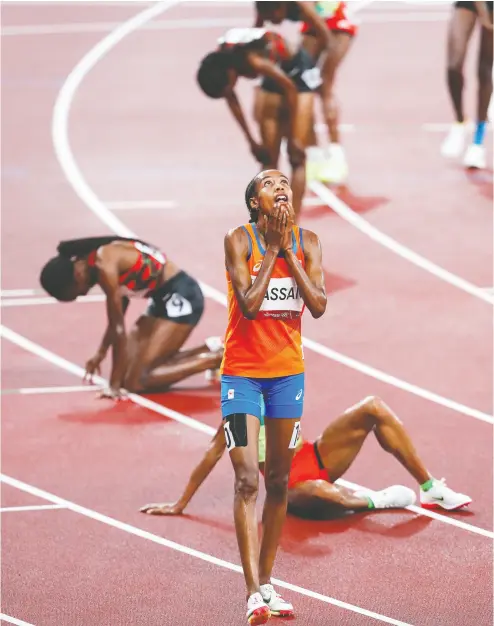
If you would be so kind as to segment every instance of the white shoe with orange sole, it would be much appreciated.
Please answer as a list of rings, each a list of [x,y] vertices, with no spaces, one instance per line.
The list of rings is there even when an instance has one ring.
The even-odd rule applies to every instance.
[[[272,615],[280,617],[286,617],[290,618],[294,616],[294,612],[293,605],[282,598],[280,594],[275,591],[274,587],[270,584],[265,584],[260,587],[262,597],[264,601],[268,606]]]
[[[446,486],[445,480],[444,478],[440,480],[433,479],[433,486],[427,491],[420,491],[420,500],[422,508],[431,509],[443,509],[453,511],[469,505],[472,501],[470,497],[464,494],[454,492],[453,490]]]
[[[250,596],[247,602],[247,620],[250,626],[258,626],[267,623],[271,616],[271,612],[268,606],[264,601],[261,593],[257,592]]]

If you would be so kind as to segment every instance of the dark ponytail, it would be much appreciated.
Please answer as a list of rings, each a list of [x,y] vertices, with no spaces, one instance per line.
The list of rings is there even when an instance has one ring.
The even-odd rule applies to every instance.
[[[93,237],[63,241],[58,244],[57,251],[60,256],[69,259],[76,257],[80,258],[86,256],[100,247],[116,241],[126,241],[131,242],[136,241],[136,238],[128,238],[116,236],[103,236],[99,237]]]
[[[116,236],[103,236],[69,240],[60,242],[57,248],[58,255],[47,262],[43,268],[40,275],[40,283],[44,290],[50,295],[60,301],[70,301],[74,299],[70,294],[74,279],[74,260],[85,257],[102,246],[104,246],[116,241],[126,241],[131,242],[136,241],[136,238],[127,238]],[[146,245],[145,242],[140,242]]]

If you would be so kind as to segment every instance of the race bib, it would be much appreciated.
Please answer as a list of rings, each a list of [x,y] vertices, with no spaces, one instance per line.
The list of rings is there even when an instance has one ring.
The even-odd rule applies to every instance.
[[[315,67],[310,69],[304,70],[301,74],[301,78],[309,88],[309,89],[314,90],[318,88],[322,85],[322,79],[321,74],[319,68]]]
[[[300,433],[300,421],[294,424],[294,426],[291,439],[289,445],[289,449],[295,449],[297,445]]]
[[[275,312],[295,312],[299,314],[302,312],[304,305],[299,289],[293,277],[286,277],[282,278],[271,278],[263,302],[259,311],[264,313]],[[251,276],[252,282],[255,280],[255,276]]]
[[[178,293],[175,293],[167,298],[165,305],[167,316],[170,318],[177,318],[187,316],[192,314],[192,305],[188,300]]]

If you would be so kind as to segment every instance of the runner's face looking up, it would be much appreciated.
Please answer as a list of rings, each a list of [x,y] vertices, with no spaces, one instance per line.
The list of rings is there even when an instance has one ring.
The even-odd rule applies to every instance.
[[[256,197],[251,198],[251,207],[259,210],[259,212],[267,217],[276,209],[284,207],[291,211],[292,203],[292,192],[288,178],[278,170],[267,170],[260,173],[257,178],[256,187]]]

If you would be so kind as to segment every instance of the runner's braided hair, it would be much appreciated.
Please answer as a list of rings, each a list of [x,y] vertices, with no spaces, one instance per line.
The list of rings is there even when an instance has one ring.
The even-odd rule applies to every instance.
[[[258,219],[259,215],[259,210],[252,208],[250,203],[250,199],[256,196],[256,191],[257,181],[259,174],[255,174],[257,175],[249,182],[245,191],[245,202],[250,215],[250,223],[256,223]]]
[[[67,295],[74,279],[74,262],[78,259],[83,258],[100,247],[111,243],[115,241],[127,241],[131,242],[136,241],[136,239],[114,236],[103,236],[69,240],[60,242],[57,248],[58,255],[49,260],[44,266],[40,274],[40,283],[44,290],[50,295],[60,301],[69,301],[73,299]]]

